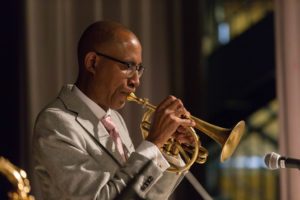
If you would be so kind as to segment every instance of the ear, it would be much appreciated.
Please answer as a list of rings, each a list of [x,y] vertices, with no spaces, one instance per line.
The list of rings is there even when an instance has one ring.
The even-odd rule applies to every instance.
[[[97,55],[93,52],[88,52],[85,57],[84,61],[84,65],[87,71],[92,73],[95,74],[96,70],[95,72],[96,61]]]

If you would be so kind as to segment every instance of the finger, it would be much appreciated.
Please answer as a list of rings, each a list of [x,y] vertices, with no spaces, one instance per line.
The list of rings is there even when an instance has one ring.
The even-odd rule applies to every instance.
[[[179,122],[181,126],[186,127],[193,127],[197,124],[193,121],[195,120],[183,118],[178,118],[178,124]]]
[[[174,100],[176,100],[176,97],[175,97],[171,95],[166,98],[158,105],[156,110],[159,111],[159,110],[163,110],[171,105]]]
[[[179,99],[174,99],[168,107],[168,109],[173,110],[175,113],[182,114],[185,112],[185,109],[181,100]]]
[[[190,118],[191,116],[190,112],[188,112],[184,107],[184,114],[182,114],[186,117],[184,118]]]
[[[179,126],[177,130],[177,132],[184,134],[188,133],[188,131],[185,127],[181,126]]]
[[[182,143],[185,144],[190,144],[194,143],[194,137],[190,134],[177,133],[175,138],[176,138],[177,141],[182,144]]]
[[[174,111],[183,107],[183,104],[181,100],[171,95],[169,96],[164,100],[160,103],[157,109],[169,109]]]
[[[181,118],[185,118],[186,119],[190,118],[191,115],[190,114],[184,107],[182,107],[180,108],[175,111],[175,115]]]
[[[191,129],[186,127],[180,126],[179,126],[176,131],[176,134],[173,134],[179,137],[181,137],[190,136],[191,134],[190,133]]]
[[[181,107],[180,107],[176,109],[175,110],[174,112],[177,117],[186,118],[184,116],[185,110],[183,106]]]

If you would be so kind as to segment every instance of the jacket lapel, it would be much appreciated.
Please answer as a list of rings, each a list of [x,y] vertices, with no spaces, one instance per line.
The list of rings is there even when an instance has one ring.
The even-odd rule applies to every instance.
[[[72,92],[73,85],[64,86],[59,95],[59,97],[63,102],[68,110],[77,114],[76,120],[86,131],[91,137],[93,141],[97,142],[99,146],[101,146],[108,153],[114,158],[114,160],[120,164],[122,164],[122,158],[120,154],[115,149],[115,145],[112,138],[110,136],[103,125],[102,124],[98,119],[82,101],[75,95]]]

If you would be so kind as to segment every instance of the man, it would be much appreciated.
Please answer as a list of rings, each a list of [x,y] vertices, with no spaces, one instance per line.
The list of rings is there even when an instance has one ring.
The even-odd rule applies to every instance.
[[[110,21],[100,21],[89,26],[84,32],[79,41],[78,49],[79,74],[75,85],[67,85],[63,87],[58,97],[41,112],[36,121],[34,132],[33,144],[35,163],[35,170],[40,183],[43,199],[78,199],[82,200],[89,199],[167,199],[178,183],[182,175],[166,172],[169,165],[158,149],[171,137],[185,140],[185,128],[195,125],[194,121],[180,117],[189,115],[180,100],[172,96],[168,97],[157,107],[148,137],[135,150],[124,122],[117,110],[123,107],[129,94],[135,91],[139,84],[144,69],[142,65],[142,48],[138,39],[129,29],[118,23]],[[107,123],[111,125],[111,129],[107,127]]]

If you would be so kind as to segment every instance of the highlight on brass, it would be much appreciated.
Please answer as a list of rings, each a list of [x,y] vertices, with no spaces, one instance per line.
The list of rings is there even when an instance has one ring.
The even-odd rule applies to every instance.
[[[28,178],[27,180],[27,175],[25,171],[19,168],[14,165],[8,160],[3,157],[0,156],[0,173],[3,174],[14,187],[15,189],[14,191],[10,191],[8,192],[8,196],[10,200],[34,200],[34,197],[30,195],[29,194],[31,187],[30,189],[30,184]]]
[[[238,122],[232,129],[224,128],[211,124],[195,117],[191,115],[191,119],[195,120],[196,126],[194,127],[211,138],[221,146],[222,148],[220,159],[221,163],[222,162],[228,159],[234,152],[244,132],[245,126],[245,122],[243,121]],[[199,137],[193,128],[189,128],[189,132],[194,140],[194,145],[188,146],[184,144],[179,144],[175,139],[169,139],[167,143],[162,147],[161,151],[165,154],[176,156],[180,155],[186,163],[185,166],[175,166],[170,163],[171,167],[167,170],[169,171],[179,173],[186,171],[196,162],[202,164],[206,162],[208,154],[208,152],[201,144]],[[148,132],[150,128],[151,122],[151,116],[157,107],[151,104],[150,104],[148,99],[144,98],[137,98],[133,92],[127,98],[128,102],[129,101],[135,102],[143,106],[146,110],[142,118],[140,126],[142,133],[144,139],[147,138]]]

